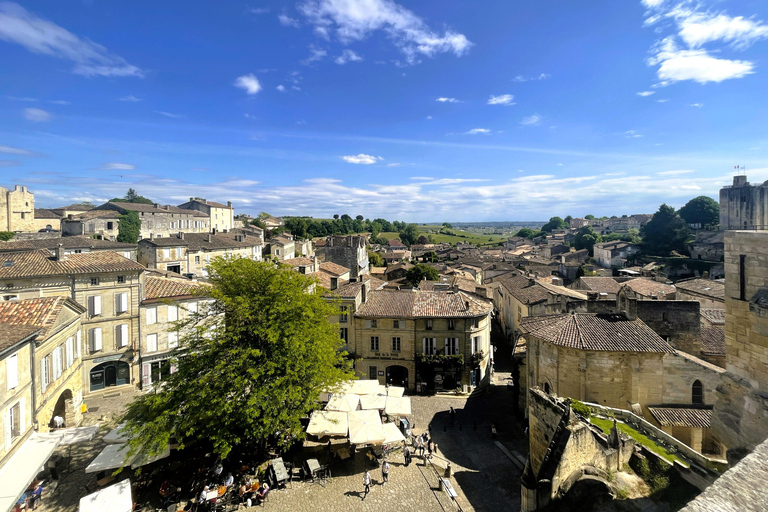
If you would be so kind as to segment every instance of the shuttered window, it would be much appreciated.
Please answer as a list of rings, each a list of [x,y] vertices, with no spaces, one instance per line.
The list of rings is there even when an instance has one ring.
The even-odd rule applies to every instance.
[[[102,328],[94,328],[89,330],[89,338],[90,348],[91,352],[94,352],[102,350]]]
[[[69,337],[66,341],[66,351],[65,349],[66,357],[66,368],[72,367],[74,360],[75,354],[74,341],[74,337]]]
[[[155,307],[148,307],[146,310],[146,324],[148,325],[152,325],[156,323],[157,323],[157,308]]]
[[[116,314],[125,313],[128,309],[128,293],[119,293],[115,295]]]
[[[95,295],[97,296],[90,296],[88,300],[89,306],[89,316],[96,316],[101,315],[102,311],[101,296]]]
[[[115,332],[116,348],[123,348],[128,345],[129,339],[128,325],[126,324],[116,325]]]
[[[423,342],[422,353],[428,355],[434,355],[436,352],[436,338],[428,338],[424,337]]]
[[[7,358],[6,368],[7,382],[7,389],[9,390],[13,389],[17,387],[19,383],[18,366],[18,354],[15,354]]]
[[[174,348],[178,346],[178,333],[176,332],[169,332],[168,335],[168,344],[169,348]]]
[[[168,321],[170,322],[177,321],[178,319],[178,306],[174,305],[169,305],[168,308]]]
[[[50,383],[50,356],[47,356],[43,358],[42,357],[40,371],[41,369],[41,391],[44,393]]]
[[[59,349],[57,346],[52,353],[52,361],[53,379],[54,381],[61,376],[61,359]]]
[[[149,334],[146,339],[147,345],[147,351],[150,352],[156,352],[158,348],[157,345],[157,334]]]

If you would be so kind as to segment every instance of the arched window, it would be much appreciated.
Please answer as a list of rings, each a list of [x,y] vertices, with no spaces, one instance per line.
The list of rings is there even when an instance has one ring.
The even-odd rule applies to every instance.
[[[692,404],[704,404],[703,395],[703,388],[702,384],[699,380],[695,380],[692,386]]]
[[[544,391],[548,394],[550,394],[551,391],[550,386],[548,382],[545,382],[544,385]]]

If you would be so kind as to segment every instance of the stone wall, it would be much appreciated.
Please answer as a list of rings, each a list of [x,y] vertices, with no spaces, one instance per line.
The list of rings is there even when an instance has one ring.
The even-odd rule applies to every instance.
[[[726,371],[722,385],[718,388],[713,417],[713,430],[729,449],[729,461],[736,461],[763,441],[768,435],[768,250],[768,231],[730,231],[725,234],[725,255],[726,283],[725,296],[726,324],[725,328],[726,348]]]
[[[369,274],[369,266],[366,245],[366,238],[363,236],[330,236],[325,249],[325,261],[335,263],[350,269],[350,276],[352,280],[357,280],[360,276]]]
[[[10,190],[0,187],[0,231],[13,231],[17,232],[30,231],[36,231],[34,220],[34,194],[28,191],[26,186],[15,185],[14,190]]]
[[[752,185],[746,181],[747,176],[734,176],[734,185],[720,190],[720,229],[724,230],[753,229],[768,229],[768,182],[758,185]]]
[[[675,348],[696,355],[701,354],[702,347],[701,340],[700,313],[700,303],[694,300],[667,300],[663,301],[651,300],[638,300],[637,305],[637,316],[660,336],[665,339]]]

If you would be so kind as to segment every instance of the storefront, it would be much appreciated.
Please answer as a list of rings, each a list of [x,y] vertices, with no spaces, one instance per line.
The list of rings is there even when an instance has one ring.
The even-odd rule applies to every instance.
[[[115,356],[117,360],[110,360],[104,361],[105,358],[93,360],[95,364],[89,372],[89,388],[90,392],[95,392],[110,387],[125,385],[130,384],[130,365],[125,361],[118,360],[121,356]]]
[[[172,362],[170,353],[164,353],[142,357],[141,369],[142,389],[146,390],[151,389],[152,386],[160,382],[176,371],[176,364]]]

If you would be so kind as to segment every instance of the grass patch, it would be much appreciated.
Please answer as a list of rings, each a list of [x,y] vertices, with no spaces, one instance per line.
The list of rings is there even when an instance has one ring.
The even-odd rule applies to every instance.
[[[665,459],[671,464],[676,460],[688,467],[688,464],[677,456],[645,435],[625,423],[617,422],[617,426],[620,432],[625,433],[636,441]],[[613,424],[613,420],[591,417],[590,422],[602,429],[605,434],[609,434]]]
[[[424,226],[418,225],[419,234],[426,236],[430,235],[435,243],[446,243],[455,244],[461,242],[470,243],[477,246],[492,246],[505,241],[510,237],[507,235],[487,235],[454,229],[450,229],[453,235],[436,232],[440,229],[440,226]],[[378,236],[390,239],[398,238],[398,232],[381,232]]]

